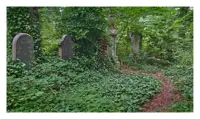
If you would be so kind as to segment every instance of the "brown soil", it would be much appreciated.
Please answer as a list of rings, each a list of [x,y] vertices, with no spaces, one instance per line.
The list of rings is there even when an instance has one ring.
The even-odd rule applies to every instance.
[[[144,104],[140,107],[145,108],[141,111],[144,112],[167,112],[167,110],[165,110],[165,107],[171,104],[172,104],[173,101],[179,101],[181,97],[180,93],[177,92],[172,89],[174,89],[173,85],[169,82],[170,79],[165,76],[164,76],[162,72],[158,72],[154,74],[155,73],[147,72],[143,72],[135,70],[132,69],[132,68],[122,65],[120,69],[121,72],[124,73],[128,73],[145,74],[149,74],[161,81],[162,85],[161,91],[157,94],[156,94]]]

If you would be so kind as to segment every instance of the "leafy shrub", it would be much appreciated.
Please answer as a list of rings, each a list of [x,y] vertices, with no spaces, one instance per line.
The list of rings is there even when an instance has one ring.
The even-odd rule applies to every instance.
[[[124,57],[122,60],[125,64],[132,67],[133,69],[140,70],[147,72],[151,72],[155,73],[161,70],[160,67],[159,67],[156,65],[150,64],[142,60],[146,60],[144,59],[139,58],[139,59],[132,57]]]
[[[174,66],[168,67],[165,71],[165,75],[168,76],[182,76],[193,75],[193,67],[191,66],[175,65],[172,65]]]
[[[98,7],[67,7],[65,8],[61,8],[62,10],[62,14],[60,20],[61,20],[58,24],[57,26],[60,33],[64,34],[68,33],[67,34],[73,37],[74,41],[76,44],[75,50],[76,54],[92,55],[96,54],[98,51],[99,38],[101,38],[105,33],[106,35],[106,22],[105,18],[107,13],[104,8]]]

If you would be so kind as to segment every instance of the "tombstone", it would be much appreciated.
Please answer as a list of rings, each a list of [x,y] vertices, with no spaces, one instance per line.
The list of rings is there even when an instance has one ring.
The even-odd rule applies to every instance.
[[[141,41],[142,35],[139,33],[131,32],[130,34],[129,32],[129,37],[131,41],[130,48],[131,46],[131,50],[129,56],[133,56],[133,54],[137,54],[139,52],[140,48]]]
[[[24,33],[20,33],[16,35],[13,40],[12,45],[12,59],[13,61],[18,59],[23,62],[27,65],[29,65],[33,59],[34,57],[34,46],[32,37],[28,34]]]
[[[73,43],[72,38],[70,36],[64,35],[61,40],[59,44],[59,57],[62,59],[66,60],[72,57],[73,55],[73,47],[72,49]]]

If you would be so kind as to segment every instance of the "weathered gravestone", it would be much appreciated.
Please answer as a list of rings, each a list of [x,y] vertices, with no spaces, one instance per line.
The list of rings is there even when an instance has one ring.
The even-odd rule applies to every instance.
[[[73,56],[73,47],[72,49],[73,42],[71,37],[66,35],[64,35],[61,40],[59,44],[59,57],[65,60],[69,59],[70,58]]]
[[[29,65],[33,59],[34,57],[34,52],[33,54],[34,47],[33,40],[29,34],[24,33],[20,33],[16,35],[13,40],[12,45],[12,59],[13,61],[17,59],[18,59],[23,62],[27,65]]]
[[[130,32],[129,35],[129,37],[131,41],[131,46],[130,44],[131,50],[129,56],[133,56],[133,54],[135,54],[139,52],[141,43],[142,35],[141,33]]]

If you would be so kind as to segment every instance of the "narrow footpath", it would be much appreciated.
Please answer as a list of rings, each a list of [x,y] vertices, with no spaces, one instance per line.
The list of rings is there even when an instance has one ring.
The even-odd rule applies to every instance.
[[[162,72],[150,73],[152,72],[143,72],[135,70],[127,66],[123,65],[120,67],[120,71],[123,73],[127,73],[142,74],[147,74],[151,75],[159,80],[161,80],[162,86],[161,91],[149,99],[150,100],[140,106],[143,108],[142,112],[167,112],[167,110],[165,110],[165,106],[166,107],[173,103],[173,101],[179,101],[181,97],[181,94],[173,90],[174,88],[173,83],[172,85],[169,81],[170,79],[168,77],[164,76]]]

